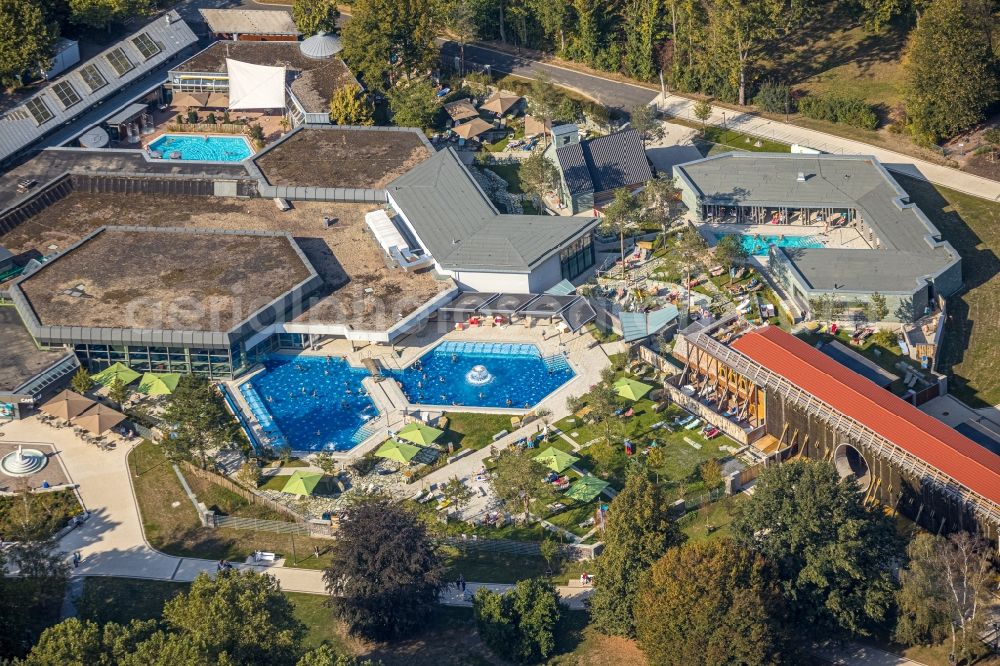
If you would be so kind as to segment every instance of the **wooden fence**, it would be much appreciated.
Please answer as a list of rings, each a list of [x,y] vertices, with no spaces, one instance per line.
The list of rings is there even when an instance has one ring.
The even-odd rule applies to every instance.
[[[186,461],[182,461],[181,465],[185,474],[189,473],[197,477],[218,485],[244,498],[252,503],[266,507],[284,515],[298,523],[306,523],[305,518],[291,509],[280,503],[258,494],[232,481],[225,477],[210,471],[204,470]]]

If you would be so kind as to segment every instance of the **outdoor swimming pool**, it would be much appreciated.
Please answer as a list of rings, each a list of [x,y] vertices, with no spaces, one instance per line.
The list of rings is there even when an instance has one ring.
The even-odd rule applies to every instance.
[[[271,446],[279,446],[285,442],[295,451],[322,450],[347,451],[362,441],[373,431],[365,425],[378,416],[378,411],[361,384],[362,379],[369,376],[366,370],[352,367],[343,359],[312,356],[273,355],[264,361],[265,370],[240,385],[240,390],[251,409],[257,422],[269,437]]]
[[[391,376],[400,382],[403,393],[411,403],[427,405],[530,408],[573,377],[575,373],[563,354],[543,358],[534,344],[447,341],[437,346],[403,370],[391,372]]]
[[[236,162],[241,161],[251,156],[254,152],[249,142],[245,137],[235,136],[174,135],[164,134],[149,144],[148,150],[161,152],[163,159],[171,159],[170,155],[176,152],[181,156],[175,159],[185,160]]]
[[[769,244],[784,248],[821,248],[825,246],[816,236],[783,236],[779,235],[763,236],[748,234],[740,234],[741,243],[750,255],[767,256]]]

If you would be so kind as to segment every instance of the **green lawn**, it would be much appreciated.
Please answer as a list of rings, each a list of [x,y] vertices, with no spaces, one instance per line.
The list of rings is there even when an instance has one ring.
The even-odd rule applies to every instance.
[[[484,551],[470,551],[464,554],[455,548],[442,547],[441,551],[445,564],[449,567],[448,580],[455,579],[460,573],[468,581],[499,583],[512,583],[529,578],[545,575],[549,565],[540,557],[518,556],[491,553]],[[566,585],[569,580],[578,577],[583,570],[593,569],[593,562],[572,561],[563,559],[553,564],[551,581],[557,585]]]
[[[450,412],[444,413],[448,420],[448,428],[440,441],[446,445],[450,443],[454,444],[456,450],[463,448],[480,449],[492,443],[493,435],[504,430],[511,430],[511,423],[509,415]]]
[[[710,156],[719,153],[737,150],[756,152],[790,152],[790,145],[768,139],[751,136],[743,133],[714,126],[708,126],[702,127],[700,123],[678,118],[670,118],[666,122],[700,130],[699,136],[695,140],[696,147],[701,151],[704,156]]]
[[[524,192],[520,181],[519,166],[516,164],[488,164],[481,168],[492,171],[505,180],[508,184],[508,191],[514,194],[519,194]]]
[[[26,495],[0,497],[0,534],[14,540],[19,535],[24,534],[32,538],[49,538],[65,526],[73,516],[83,511],[73,490],[62,490],[50,492],[30,493]]]
[[[1000,258],[1000,204],[961,193],[897,174],[893,174],[912,199],[961,255],[965,291],[948,299],[947,308],[948,318],[943,351],[940,357],[940,369],[952,375],[948,389],[975,407],[1000,404],[1000,356],[997,352],[996,342],[1000,337]]]
[[[566,499],[562,499],[559,501],[571,505],[566,509],[562,510],[558,513],[545,517],[547,521],[581,537],[593,529],[592,527],[581,528],[579,524],[594,516],[596,508],[596,502],[584,503],[579,503]]]
[[[318,559],[313,556],[314,546],[325,550],[329,545],[328,541],[276,533],[202,527],[194,508],[160,447],[146,440],[129,454],[129,463],[133,476],[133,482],[146,537],[154,548],[168,554],[183,557],[197,557],[215,560],[224,559],[242,562],[255,550],[274,552],[285,558],[287,565],[308,568],[323,568],[330,558],[322,556]],[[233,494],[212,484],[217,489],[208,496],[224,503],[230,502]],[[189,474],[188,480],[193,490],[205,483]]]
[[[734,515],[734,509],[745,500],[745,495],[728,496],[699,509],[688,513],[681,518],[678,523],[683,533],[693,542],[726,536],[730,536],[730,528]]]

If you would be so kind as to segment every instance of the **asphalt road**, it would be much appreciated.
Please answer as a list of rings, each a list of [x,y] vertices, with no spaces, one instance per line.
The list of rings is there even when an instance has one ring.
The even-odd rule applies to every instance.
[[[657,96],[655,91],[634,85],[610,80],[553,65],[537,62],[524,57],[514,55],[479,46],[466,45],[465,50],[465,59],[467,68],[471,64],[479,67],[490,65],[493,72],[498,72],[532,78],[537,72],[542,71],[549,75],[553,83],[578,91],[606,106],[627,112],[631,107],[648,104]],[[449,41],[440,40],[442,57],[450,63],[460,53],[458,44]]]

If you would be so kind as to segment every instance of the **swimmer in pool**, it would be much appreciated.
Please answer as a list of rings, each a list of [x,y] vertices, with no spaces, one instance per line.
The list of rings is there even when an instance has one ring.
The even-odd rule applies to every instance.
[[[512,405],[512,401],[509,397],[507,400],[506,398],[506,406],[509,407]]]

